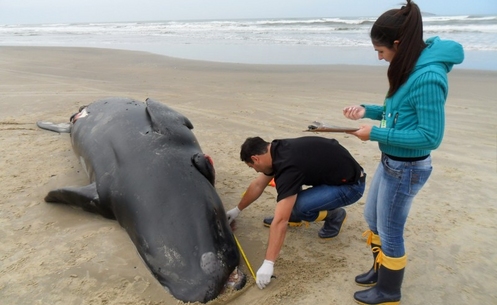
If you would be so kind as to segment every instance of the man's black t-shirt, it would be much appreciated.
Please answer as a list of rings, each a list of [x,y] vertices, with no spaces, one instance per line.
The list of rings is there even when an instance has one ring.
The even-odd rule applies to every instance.
[[[270,151],[272,158],[273,173],[275,177],[275,181],[278,195],[277,201],[296,194],[301,190],[303,185],[314,186],[323,184],[332,185],[339,185],[355,183],[359,180],[361,174],[362,168],[347,150],[339,144],[337,140],[320,137],[302,137],[291,139],[281,139],[272,141]]]

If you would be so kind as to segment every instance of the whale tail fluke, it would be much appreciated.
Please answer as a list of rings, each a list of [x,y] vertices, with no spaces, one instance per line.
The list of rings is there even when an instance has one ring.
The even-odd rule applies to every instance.
[[[39,121],[36,123],[39,128],[43,129],[60,133],[70,133],[71,131],[71,124],[69,123],[55,123],[47,121]]]

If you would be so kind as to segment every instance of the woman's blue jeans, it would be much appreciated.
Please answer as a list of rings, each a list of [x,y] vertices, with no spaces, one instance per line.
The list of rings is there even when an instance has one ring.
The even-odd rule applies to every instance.
[[[338,185],[340,186],[320,185],[314,186],[299,192],[292,212],[292,216],[298,219],[310,222],[315,221],[318,217],[320,211],[327,211],[353,204],[363,196],[365,188],[365,177],[354,184]]]
[[[369,189],[364,212],[365,219],[368,224],[371,231],[380,236],[382,250],[385,255],[391,257],[401,257],[405,255],[404,239],[403,238],[404,227],[414,198],[419,191],[428,179],[432,171],[431,156],[421,161],[411,162],[396,161],[383,154],[379,165],[375,173]]]

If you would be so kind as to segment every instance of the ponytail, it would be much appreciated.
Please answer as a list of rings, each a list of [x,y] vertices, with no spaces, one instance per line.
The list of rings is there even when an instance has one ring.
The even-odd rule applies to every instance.
[[[407,4],[399,9],[393,9],[386,12],[379,17],[374,24],[371,30],[370,35],[373,45],[384,46],[390,49],[395,47],[397,48],[394,56],[390,63],[388,71],[389,89],[386,97],[391,97],[407,80],[413,69],[422,51],[426,46],[423,40],[423,31],[422,16],[419,8],[412,0],[407,0]],[[394,46],[394,41],[398,41],[398,45]]]

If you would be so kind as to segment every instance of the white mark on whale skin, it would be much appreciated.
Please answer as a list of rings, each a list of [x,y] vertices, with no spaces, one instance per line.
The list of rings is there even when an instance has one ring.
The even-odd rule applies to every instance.
[[[166,264],[169,265],[179,265],[184,266],[186,265],[182,257],[178,252],[171,248],[164,246],[163,248],[164,252],[164,256],[166,260]]]
[[[84,171],[88,178],[90,178],[89,171],[85,161],[83,157],[81,155],[80,158],[80,162]]]
[[[217,258],[216,254],[212,252],[207,252],[201,255],[200,265],[203,271],[207,274],[211,274],[215,272],[221,268],[219,261]]]

